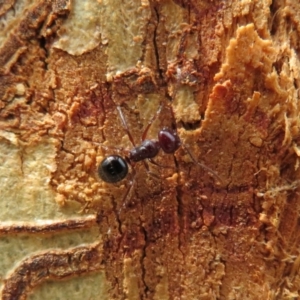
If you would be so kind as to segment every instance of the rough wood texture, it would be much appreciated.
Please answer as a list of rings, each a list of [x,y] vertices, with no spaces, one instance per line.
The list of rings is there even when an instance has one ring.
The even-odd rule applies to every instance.
[[[50,293],[60,299],[298,299],[300,293],[299,260],[299,135],[300,5],[297,0],[281,1],[199,1],[195,0],[129,1],[24,1],[0,2],[0,168],[1,203],[0,244],[1,253],[2,299],[45,299]],[[139,144],[146,126],[152,122],[146,137],[156,139],[158,131],[165,126],[176,129],[184,146],[173,155],[161,153],[155,158],[156,165],[149,163],[149,172],[142,161],[130,166],[129,176],[119,184],[110,184],[100,181],[96,170],[103,157],[117,153],[124,157],[133,146],[118,114],[117,107],[121,109],[135,144]],[[200,163],[211,169],[215,175],[195,163],[187,151]],[[75,287],[69,290],[66,283]]]

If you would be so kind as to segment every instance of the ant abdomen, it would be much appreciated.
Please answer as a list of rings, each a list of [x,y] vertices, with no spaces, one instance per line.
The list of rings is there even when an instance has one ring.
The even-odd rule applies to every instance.
[[[124,158],[120,156],[116,155],[111,155],[103,159],[98,168],[98,174],[100,178],[104,181],[108,183],[114,183],[118,182],[122,180],[127,176],[128,172],[128,165]]]

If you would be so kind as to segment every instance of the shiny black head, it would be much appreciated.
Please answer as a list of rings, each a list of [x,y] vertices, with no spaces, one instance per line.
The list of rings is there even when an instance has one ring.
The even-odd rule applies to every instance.
[[[112,155],[103,159],[98,168],[98,173],[100,178],[104,181],[108,183],[115,183],[120,181],[125,178],[128,173],[128,166],[126,161],[120,156],[116,155]]]

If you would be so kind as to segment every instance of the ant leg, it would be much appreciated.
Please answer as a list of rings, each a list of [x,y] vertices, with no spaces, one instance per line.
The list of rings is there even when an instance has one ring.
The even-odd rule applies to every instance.
[[[148,161],[155,165],[159,167],[166,168],[172,168],[174,167],[163,165],[162,165],[154,161],[153,159],[149,158]]]
[[[154,115],[148,123],[144,130],[143,134],[142,135],[141,140],[144,141],[147,135],[148,131],[152,124],[156,119],[160,113],[162,109],[162,105],[161,103],[158,109]]]
[[[125,209],[128,203],[128,197],[136,182],[135,177],[136,177],[136,173],[134,168],[133,165],[131,165],[132,169],[131,176],[130,174],[131,178],[129,181],[129,185],[124,196],[122,200],[122,204],[118,212],[118,215],[119,217],[122,212],[124,208]],[[154,173],[150,171],[148,165],[147,166],[146,170],[148,174],[154,177],[155,179],[160,180],[161,178]]]
[[[124,148],[121,147],[107,146],[100,143],[92,142],[94,144],[98,146],[106,151],[110,151],[110,153],[113,149],[113,151],[118,153],[122,153],[124,152]]]
[[[118,214],[120,215],[120,214],[125,207],[126,209],[127,202],[127,198],[135,183],[135,179],[136,173],[133,165],[131,164],[132,171],[130,175],[131,177],[129,181],[129,185],[125,194],[122,200],[122,204],[120,209],[119,210]]]
[[[169,109],[169,110],[171,114],[172,120],[174,120],[174,122],[176,122],[176,118],[173,108],[172,108],[170,103],[169,103],[164,106],[168,109]],[[177,90],[174,96],[175,97],[177,93]],[[174,99],[173,96],[172,99]]]
[[[120,106],[117,106],[117,109],[119,113],[123,126],[128,136],[134,147],[136,147],[132,136],[130,133],[128,126],[125,119],[124,114],[123,114]],[[157,118],[161,111],[162,107],[161,103],[158,109],[155,114],[148,123],[146,127],[143,132],[141,140],[144,141],[150,127],[156,118]],[[147,163],[144,160],[142,161],[147,171],[147,173],[154,175],[149,169],[149,167]]]
[[[145,162],[147,161],[143,161],[145,168],[147,173],[156,179],[158,180],[162,179],[160,177],[151,171],[150,172],[149,165]],[[147,159],[155,165],[158,165],[159,167],[159,165],[155,163],[152,159]]]
[[[131,134],[123,113],[120,106],[116,106],[117,109],[123,126],[133,146],[136,147],[133,138]],[[142,141],[143,141],[150,127],[153,122],[157,117],[159,114],[161,110],[162,107],[161,104],[155,115],[152,117],[142,135]],[[147,173],[151,173],[149,169],[149,167],[145,161],[143,159],[143,163],[147,171]],[[126,198],[128,194],[129,193],[131,188],[133,184],[132,183],[130,187],[127,191],[125,195]]]
[[[186,152],[189,155],[193,162],[209,173],[211,173],[217,180],[221,185],[222,181],[221,179],[216,172],[215,172],[210,168],[203,164],[197,161],[193,156],[190,150],[181,142],[180,144],[181,146]],[[168,105],[167,107],[170,111],[172,115],[173,120],[175,121],[175,117],[173,109]]]
[[[207,172],[212,174],[217,180],[221,185],[223,182],[222,180],[217,173],[212,170],[212,169],[201,163],[196,160],[193,156],[189,149],[183,144],[181,145],[182,147],[190,157],[195,164],[196,164],[203,169],[207,171]]]
[[[126,132],[133,146],[136,147],[134,140],[129,130],[129,128],[126,121],[123,113],[120,106],[116,106],[118,112],[124,129]]]

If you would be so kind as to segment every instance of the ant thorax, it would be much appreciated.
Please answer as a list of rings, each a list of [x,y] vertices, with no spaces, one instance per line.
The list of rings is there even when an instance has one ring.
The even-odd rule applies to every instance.
[[[155,140],[144,140],[140,145],[133,148],[129,151],[129,157],[130,161],[136,162],[141,161],[145,159],[149,159],[153,158],[157,156],[161,146],[159,142]]]

